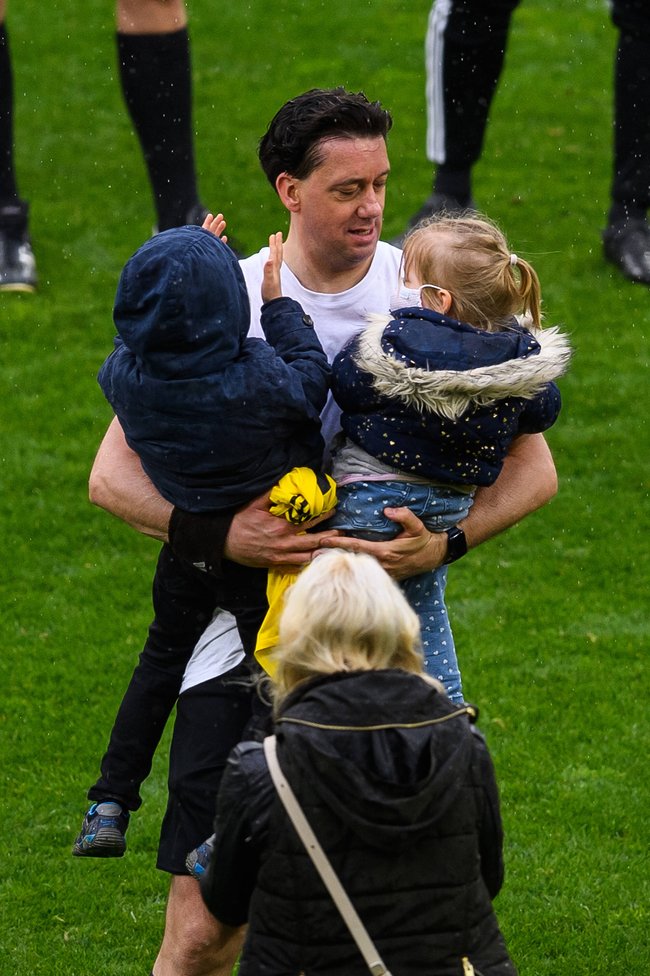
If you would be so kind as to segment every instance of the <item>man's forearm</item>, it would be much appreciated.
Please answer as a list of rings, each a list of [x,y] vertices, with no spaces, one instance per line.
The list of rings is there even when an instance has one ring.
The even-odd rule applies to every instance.
[[[89,496],[91,502],[126,522],[140,532],[162,541],[167,541],[168,528],[173,506],[160,495],[142,468],[139,458],[128,446],[118,419],[114,418],[105,435],[94,462],[89,479]]]
[[[499,477],[490,488],[478,490],[474,504],[467,518],[460,525],[466,535],[468,547],[473,548],[502,532],[547,503],[557,492],[557,476],[551,453],[542,434],[522,435],[513,442]]]

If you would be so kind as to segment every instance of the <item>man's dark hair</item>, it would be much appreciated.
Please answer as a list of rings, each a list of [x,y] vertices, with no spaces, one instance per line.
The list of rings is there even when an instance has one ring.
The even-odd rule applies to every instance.
[[[274,189],[279,173],[286,172],[299,179],[305,179],[322,161],[321,140],[328,138],[385,138],[392,125],[392,116],[376,101],[371,103],[362,92],[350,94],[342,87],[331,89],[313,89],[285,103],[273,118],[259,144],[258,154],[263,170]]]

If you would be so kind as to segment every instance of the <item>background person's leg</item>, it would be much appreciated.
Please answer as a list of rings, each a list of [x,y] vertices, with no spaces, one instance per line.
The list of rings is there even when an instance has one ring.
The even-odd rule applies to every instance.
[[[185,7],[182,0],[117,0],[117,45],[120,80],[125,102],[140,142],[151,185],[157,217],[157,227],[160,231],[187,223],[201,223],[206,212],[199,200],[196,175],[192,121],[192,91],[190,45]]]
[[[650,8],[645,0],[615,0],[612,7],[612,18],[620,33],[614,71],[614,124],[613,177],[608,225],[603,235],[605,258],[619,268],[627,278],[650,285],[650,226],[647,220],[647,213],[650,206]]]
[[[436,166],[431,194],[408,222],[407,229],[433,214],[444,211],[451,213],[474,208],[471,183],[472,166],[480,159],[491,104],[503,66],[511,17],[520,0],[436,0],[429,15],[425,46],[427,128],[427,156]]]
[[[185,862],[188,853],[205,841],[213,832],[217,792],[229,753],[241,739],[252,712],[253,692],[245,679],[249,671],[243,663],[223,676],[212,678],[190,688],[179,697],[170,752],[168,805],[161,830],[157,867],[174,875],[170,890],[164,936],[153,971],[154,976],[229,976],[243,939],[243,929],[232,929],[219,925],[203,904],[198,881],[187,873]]]
[[[0,291],[33,291],[37,285],[36,267],[28,232],[28,203],[19,196],[14,163],[14,98],[13,75],[8,33],[5,22],[6,0],[0,0]]]

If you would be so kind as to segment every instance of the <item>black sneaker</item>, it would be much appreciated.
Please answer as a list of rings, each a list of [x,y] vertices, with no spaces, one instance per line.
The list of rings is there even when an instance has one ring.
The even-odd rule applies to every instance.
[[[200,879],[207,869],[213,850],[215,836],[213,835],[187,855],[185,862],[186,868],[193,877]]]
[[[126,849],[125,835],[129,822],[129,812],[123,809],[120,804],[114,801],[105,801],[98,803],[93,803],[85,816],[81,830],[75,841],[72,852],[73,856],[90,857],[122,857]]]
[[[28,204],[22,200],[15,203],[6,203],[0,206],[0,291],[35,292],[37,285],[36,265],[27,228],[28,224]]]
[[[417,212],[410,218],[404,232],[391,240],[390,243],[397,247],[402,247],[405,238],[409,232],[422,221],[438,214],[447,214],[451,215],[465,213],[471,213],[476,211],[476,206],[472,197],[465,206],[457,198],[445,193],[434,191],[424,202]]]
[[[646,219],[636,218],[614,224],[606,228],[602,235],[605,259],[616,266],[631,281],[650,285],[650,226]]]

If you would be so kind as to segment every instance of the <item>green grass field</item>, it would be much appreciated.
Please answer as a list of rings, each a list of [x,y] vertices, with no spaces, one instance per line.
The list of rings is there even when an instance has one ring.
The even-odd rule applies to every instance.
[[[503,796],[508,880],[496,906],[514,958],[525,976],[619,976],[650,971],[648,849],[648,541],[649,452],[647,391],[650,296],[646,288],[628,283],[602,261],[599,235],[607,208],[611,160],[611,80],[615,34],[601,0],[526,0],[518,12],[474,192],[481,207],[503,225],[516,252],[534,262],[542,281],[547,322],[564,324],[576,345],[572,371],[562,384],[565,411],[549,436],[562,483],[556,501],[502,537],[484,545],[451,571],[449,599],[468,696],[481,706],[481,722],[494,754]],[[16,77],[17,164],[21,188],[32,204],[32,233],[42,285],[38,295],[0,297],[0,502],[2,618],[0,741],[0,976],[142,976],[149,972],[163,928],[167,878],[154,870],[157,833],[165,801],[166,749],[161,748],[121,862],[77,861],[69,854],[116,708],[140,648],[150,615],[149,590],[157,546],[88,504],[85,484],[95,451],[111,415],[94,377],[112,342],[112,299],[121,265],[148,235],[154,218],[142,160],[122,105],[114,64],[112,6],[93,1],[42,6],[36,23],[33,6],[15,3],[9,13]],[[256,162],[255,144],[282,101],[308,87],[341,84],[380,99],[396,116],[389,146],[393,165],[384,235],[397,233],[429,190],[430,166],[424,157],[423,39],[430,2],[329,2],[225,3],[191,0],[198,163],[203,200],[228,215],[231,232],[252,252],[286,222]]]

